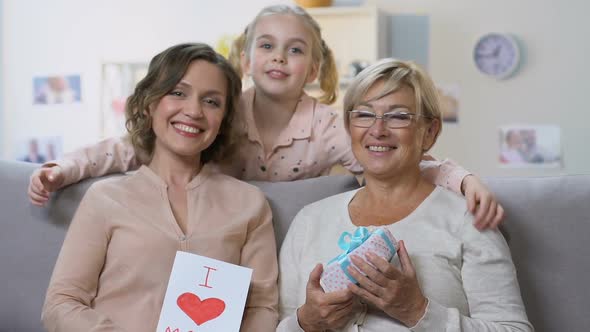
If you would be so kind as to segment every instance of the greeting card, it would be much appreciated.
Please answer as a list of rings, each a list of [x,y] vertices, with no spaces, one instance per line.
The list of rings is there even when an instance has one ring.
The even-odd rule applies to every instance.
[[[239,331],[251,278],[252,273],[251,269],[217,260],[185,252],[178,251],[175,258],[160,316],[157,332],[176,332]]]

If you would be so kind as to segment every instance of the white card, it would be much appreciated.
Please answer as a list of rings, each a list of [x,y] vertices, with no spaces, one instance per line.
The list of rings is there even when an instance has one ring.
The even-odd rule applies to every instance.
[[[175,258],[160,316],[157,332],[174,332],[239,331],[244,310],[252,273],[252,269],[189,253],[178,251]]]

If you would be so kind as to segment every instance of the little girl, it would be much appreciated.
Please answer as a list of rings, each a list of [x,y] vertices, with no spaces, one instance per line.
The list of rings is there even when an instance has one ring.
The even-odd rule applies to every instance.
[[[247,27],[243,35],[234,43],[229,60],[253,81],[253,86],[242,93],[234,123],[235,143],[218,164],[219,170],[243,180],[276,181],[289,181],[326,175],[334,165],[340,164],[353,173],[358,174],[363,171],[352,153],[347,132],[340,112],[326,105],[335,101],[338,77],[332,52],[323,40],[318,23],[302,8],[282,5],[275,5],[263,9]],[[31,177],[29,195],[34,205],[42,205],[48,200],[50,192],[85,178],[136,169],[148,159],[136,155],[129,141],[124,138],[109,138],[95,145],[75,151],[59,161],[46,164]],[[475,213],[476,227],[497,227],[503,216],[503,210],[491,193],[477,178],[450,160],[439,162],[431,160],[423,163],[423,175],[436,184],[466,196],[471,211]],[[304,93],[305,85],[317,79],[323,93],[318,101]]]

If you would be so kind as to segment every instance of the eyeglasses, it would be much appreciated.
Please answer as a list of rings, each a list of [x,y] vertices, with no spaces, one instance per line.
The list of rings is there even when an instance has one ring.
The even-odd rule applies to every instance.
[[[375,112],[366,110],[351,110],[349,113],[350,124],[356,127],[365,128],[369,128],[375,123],[377,119],[382,119],[388,128],[393,129],[408,127],[412,122],[413,119],[417,117],[423,117],[429,119],[433,117],[402,111],[397,111],[385,113],[381,116],[378,116]]]

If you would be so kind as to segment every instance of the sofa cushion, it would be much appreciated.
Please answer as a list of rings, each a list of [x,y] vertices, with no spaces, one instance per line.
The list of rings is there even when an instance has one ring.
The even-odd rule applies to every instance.
[[[529,318],[538,331],[585,331],[590,325],[590,316],[586,313],[590,305],[590,288],[586,283],[590,273],[590,260],[586,256],[586,239],[590,233],[590,175],[535,178],[489,178],[485,180],[506,209],[507,218],[504,224],[504,232],[508,239]],[[30,174],[38,166],[19,162],[0,161],[0,305],[0,332],[19,331],[28,332],[41,331],[40,314],[47,286],[68,225],[83,194],[96,179],[85,181],[67,188],[53,196],[47,208],[34,207],[29,203],[26,192]],[[350,176],[330,176],[300,181],[275,183],[254,182],[266,195],[273,211],[277,242],[281,242],[293,217],[304,205],[336,193],[357,188],[356,180]]]
[[[64,228],[57,225],[50,217],[51,211],[34,207],[29,202],[26,191],[30,174],[36,166],[24,163],[12,163],[0,161],[1,214],[0,221],[0,264],[2,271],[0,275],[0,331],[41,331],[40,315],[44,297],[52,270],[64,236]]]
[[[265,194],[270,204],[273,214],[273,221],[278,249],[284,238],[292,220],[302,207],[309,204],[329,196],[354,189],[359,187],[358,181],[352,176],[339,175],[335,176],[327,176],[291,182],[250,182],[259,187]]]
[[[507,217],[502,227],[509,244],[514,262],[517,268],[519,282],[526,309],[530,320],[538,331],[587,331],[590,326],[590,316],[588,312],[590,305],[590,289],[586,280],[590,280],[590,259],[586,256],[590,251],[587,246],[590,233],[590,175],[521,178],[490,178],[485,180],[505,208]]]
[[[94,180],[87,181],[69,187],[53,196],[46,209],[31,205],[27,195],[28,182],[31,174],[39,165],[17,162],[0,161],[0,210],[2,211],[0,219],[0,264],[2,271],[0,275],[0,331],[21,331],[26,332],[43,331],[40,318],[47,287],[68,226],[83,195]]]

